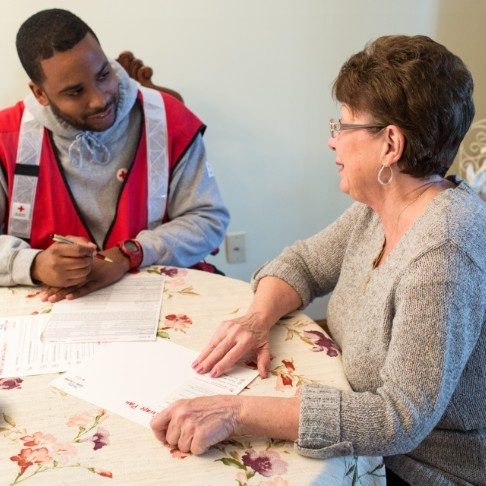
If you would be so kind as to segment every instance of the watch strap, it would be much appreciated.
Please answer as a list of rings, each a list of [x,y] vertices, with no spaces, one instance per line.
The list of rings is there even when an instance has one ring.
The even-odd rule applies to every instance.
[[[129,240],[125,240],[117,244],[117,246],[123,255],[129,259],[129,271],[138,268],[141,264],[143,260],[143,249],[140,243],[136,240],[131,239]],[[133,250],[128,247],[128,245],[136,247],[136,250]]]

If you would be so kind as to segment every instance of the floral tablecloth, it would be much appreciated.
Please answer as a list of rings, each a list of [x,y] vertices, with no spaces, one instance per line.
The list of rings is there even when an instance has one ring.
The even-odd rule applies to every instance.
[[[86,484],[115,485],[255,485],[266,486],[303,485],[385,485],[384,469],[381,457],[350,457],[321,460],[305,458],[296,453],[291,443],[273,440],[240,438],[221,443],[202,456],[192,456],[164,446],[155,440],[150,430],[84,401],[63,393],[49,385],[56,374],[0,379],[0,485],[82,485]],[[243,314],[252,297],[248,283],[204,272],[166,267],[150,267],[144,271],[167,277],[157,339],[168,339],[196,350],[202,349],[220,321]],[[281,320],[273,329],[271,339],[273,356],[270,377],[264,381],[257,377],[244,391],[245,395],[293,396],[300,384],[319,381],[341,389],[349,389],[342,367],[339,350],[318,325],[302,313],[297,313]],[[38,297],[38,289],[25,287],[0,288],[0,315],[12,315],[50,312],[51,305],[41,302]],[[246,366],[256,366],[249,360]]]

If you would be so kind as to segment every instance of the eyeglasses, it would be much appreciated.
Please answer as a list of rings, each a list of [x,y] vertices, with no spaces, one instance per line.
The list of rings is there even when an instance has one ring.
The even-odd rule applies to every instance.
[[[331,119],[329,127],[330,129],[330,134],[332,138],[336,138],[340,131],[344,130],[359,129],[384,129],[387,125],[363,124],[345,124],[340,121],[341,120]]]

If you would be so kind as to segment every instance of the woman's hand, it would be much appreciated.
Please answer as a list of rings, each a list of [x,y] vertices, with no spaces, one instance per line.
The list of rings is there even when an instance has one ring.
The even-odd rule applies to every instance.
[[[176,447],[182,452],[190,452],[194,454],[202,454],[211,446],[239,433],[239,418],[241,403],[240,396],[212,396],[192,399],[185,399],[176,401],[164,410],[155,415],[150,424],[153,431],[158,440],[171,446]]]
[[[219,395],[214,396],[180,400],[173,403],[167,408],[155,415],[150,424],[153,431],[158,440],[171,446],[176,447],[182,452],[190,452],[194,454],[202,454],[213,445],[232,437],[237,436],[268,437],[291,441],[297,440],[298,436],[300,405],[300,397],[274,397]]]
[[[270,361],[269,326],[264,324],[257,313],[249,313],[241,317],[228,321],[224,321],[219,325],[210,341],[191,366],[199,373],[210,372],[211,377],[218,377],[228,370],[241,358],[251,352],[256,354],[258,371],[262,378],[266,378]]]

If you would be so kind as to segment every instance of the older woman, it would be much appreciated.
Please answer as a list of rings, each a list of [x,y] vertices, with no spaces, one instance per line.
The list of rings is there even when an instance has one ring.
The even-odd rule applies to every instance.
[[[441,45],[424,36],[386,36],[375,41],[345,62],[334,85],[334,95],[341,104],[341,119],[331,121],[329,146],[335,153],[341,190],[357,201],[339,219],[314,237],[298,242],[255,273],[255,297],[245,316],[223,323],[193,365],[198,372],[219,376],[250,350],[257,351],[260,375],[266,376],[269,363],[269,330],[284,314],[307,305],[314,297],[333,292],[328,309],[328,328],[341,349],[344,369],[353,391],[342,391],[323,385],[304,385],[298,398],[253,397],[214,397],[176,402],[153,419],[152,426],[157,438],[183,450],[199,454],[210,446],[233,435],[257,435],[292,440],[302,454],[319,459],[340,455],[384,455],[387,468],[410,484],[486,484],[486,394],[485,377],[486,347],[484,326],[486,309],[486,206],[462,180],[444,177],[474,116],[472,76],[461,60]]]

